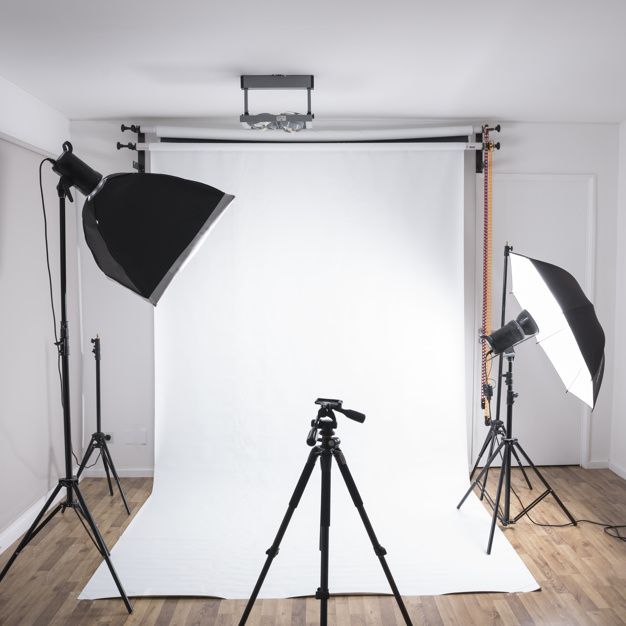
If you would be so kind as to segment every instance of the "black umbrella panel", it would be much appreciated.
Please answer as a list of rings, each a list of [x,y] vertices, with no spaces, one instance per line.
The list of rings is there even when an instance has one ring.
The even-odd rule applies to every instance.
[[[594,407],[602,381],[605,360],[604,356],[605,336],[593,306],[574,277],[567,271],[555,265],[510,252],[513,286],[512,291],[521,306],[530,312],[540,329],[536,338],[556,370],[567,390],[587,404],[590,408]]]

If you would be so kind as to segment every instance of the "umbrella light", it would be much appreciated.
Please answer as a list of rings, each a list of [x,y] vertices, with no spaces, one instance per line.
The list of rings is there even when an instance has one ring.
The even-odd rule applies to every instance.
[[[535,338],[548,357],[568,391],[593,408],[597,399],[603,376],[605,336],[593,306],[574,277],[568,272],[558,266],[510,252],[513,293],[522,307],[530,311],[539,328]]]
[[[568,272],[557,266],[512,252],[512,247],[507,244],[504,249],[504,262],[502,304],[502,328],[481,337],[490,346],[492,354],[500,356],[496,419],[490,423],[490,429],[471,474],[473,476],[485,454],[489,450],[486,463],[457,506],[461,507],[474,488],[481,486],[481,500],[485,494],[488,471],[500,455],[502,460],[496,496],[492,502],[493,514],[487,550],[490,555],[497,519],[505,526],[515,523],[550,494],[573,526],[577,521],[560,499],[513,434],[513,406],[517,395],[514,391],[513,378],[514,346],[533,336],[545,352],[567,389],[593,409],[603,377],[605,336],[591,303],[574,277]],[[533,489],[522,465],[522,459],[543,485],[545,490],[513,517],[510,508],[512,456],[518,462],[530,490]],[[512,291],[523,309],[516,319],[504,325],[509,261],[510,259],[513,284]],[[506,386],[506,425],[500,418],[500,400],[503,381]],[[506,374],[502,375],[502,365],[505,358],[508,364]],[[501,509],[500,502],[502,494],[504,501]]]

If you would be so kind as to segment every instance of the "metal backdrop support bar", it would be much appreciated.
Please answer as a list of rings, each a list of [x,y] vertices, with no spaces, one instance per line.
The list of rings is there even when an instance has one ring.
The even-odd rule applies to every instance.
[[[474,141],[476,129],[471,125],[459,125],[455,126],[432,126],[377,129],[316,129],[314,133],[310,133],[306,136],[301,136],[296,141],[317,143],[331,141],[346,143],[355,142],[386,141],[403,141],[417,139],[427,139],[456,138],[457,142],[469,143],[476,145]],[[145,134],[156,135],[157,138],[175,138],[179,140],[242,141],[253,142],[248,131],[241,129],[171,126],[142,126],[141,131]]]

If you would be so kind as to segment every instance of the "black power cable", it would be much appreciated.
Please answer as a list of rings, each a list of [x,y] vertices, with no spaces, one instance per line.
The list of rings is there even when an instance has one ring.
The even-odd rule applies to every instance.
[[[581,519],[577,519],[576,524],[587,523],[602,527],[604,532],[610,536],[621,541],[626,542],[626,536],[620,533],[620,529],[626,529],[626,524],[618,525],[608,523],[596,520]],[[524,515],[528,518],[531,523],[537,526],[553,528],[561,528],[574,526],[572,522],[561,524],[551,524],[538,522],[532,518],[528,510]],[[511,484],[511,492],[513,493],[522,509],[523,511],[526,507],[520,497]],[[502,463],[503,461],[503,455],[501,450],[499,454]],[[492,506],[495,506],[491,498],[488,496]],[[496,443],[500,443],[499,442],[496,436]]]

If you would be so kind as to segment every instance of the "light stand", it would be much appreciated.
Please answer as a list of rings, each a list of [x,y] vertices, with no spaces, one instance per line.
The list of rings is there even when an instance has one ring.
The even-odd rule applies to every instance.
[[[75,182],[69,177],[62,175],[57,186],[59,201],[60,243],[60,273],[61,307],[60,336],[57,345],[62,371],[62,399],[64,434],[65,477],[61,478],[41,510],[0,573],[1,582],[18,556],[30,542],[52,519],[59,512],[64,513],[67,508],[73,509],[87,533],[106,562],[112,576],[128,612],[132,614],[132,607],[110,559],[110,553],[80,491],[78,477],[72,474],[72,455],[69,364],[69,345],[66,294],[66,216],[65,211],[66,197],[73,201],[70,191]],[[62,488],[66,490],[65,499],[49,510]]]
[[[77,478],[79,479],[94,451],[99,449],[106,476],[110,495],[113,496],[113,491],[111,478],[112,473],[127,513],[130,515],[130,510],[118,477],[112,457],[107,445],[107,441],[111,437],[102,432],[101,419],[100,367],[101,356],[100,339],[97,335],[96,339],[92,337],[91,342],[94,346],[92,350],[95,358],[96,366],[96,431],[92,434],[90,442],[77,473]]]
[[[315,403],[321,405],[316,419],[311,422],[312,427],[307,438],[307,444],[313,447],[295,488],[284,517],[272,545],[266,552],[267,558],[240,620],[239,626],[245,625],[265,578],[274,559],[279,551],[280,544],[294,512],[300,500],[319,457],[321,468],[321,509],[319,543],[321,558],[320,586],[314,596],[320,600],[320,626],[327,626],[328,600],[330,596],[328,585],[329,553],[329,536],[331,505],[331,476],[332,458],[336,461],[354,504],[358,511],[374,550],[380,562],[402,615],[407,626],[413,625],[385,558],[386,550],[379,543],[363,505],[362,500],[339,445],[341,440],[334,435],[337,423],[333,410],[335,410],[356,421],[363,422],[366,415],[342,408],[341,400],[319,399]]]
[[[470,480],[489,446],[488,460],[457,506],[458,510],[476,486],[481,485],[481,501],[485,494],[487,479],[490,467],[502,451],[502,458],[496,496],[493,502],[493,514],[486,554],[491,552],[496,523],[499,518],[503,526],[514,524],[551,493],[572,524],[576,526],[576,521],[513,435],[513,405],[518,394],[513,391],[513,364],[515,356],[513,346],[538,333],[539,329],[531,315],[525,309],[515,320],[505,324],[505,313],[508,265],[508,260],[512,247],[507,244],[504,249],[504,269],[502,303],[502,328],[488,335],[481,337],[491,345],[493,353],[499,355],[498,383],[496,420],[491,423],[489,432],[470,476]],[[510,515],[511,472],[512,456],[515,458],[523,473],[528,486],[533,488],[520,461],[519,452],[546,489],[514,517]],[[500,404],[502,388],[503,359],[507,359],[508,367],[504,378],[507,390],[506,402],[507,408],[506,427],[500,419]],[[503,510],[500,509],[500,501],[504,485],[504,501]]]
[[[503,369],[503,354],[498,354],[498,380],[496,400],[496,419],[489,422],[489,430],[483,444],[474,466],[470,474],[470,480],[472,479],[480,464],[487,449],[489,447],[488,458],[493,454],[494,448],[497,443],[499,437],[506,437],[506,430],[503,422],[500,418]],[[504,249],[504,261],[502,295],[501,306],[501,327],[505,325],[506,317],[506,303],[508,271],[509,255],[513,248],[506,243]],[[512,452],[527,484],[528,488],[532,490],[532,485],[515,449]],[[489,469],[485,474],[481,489],[480,499],[484,500]],[[492,387],[487,383],[489,387],[487,395],[487,400],[489,403],[493,391]]]

